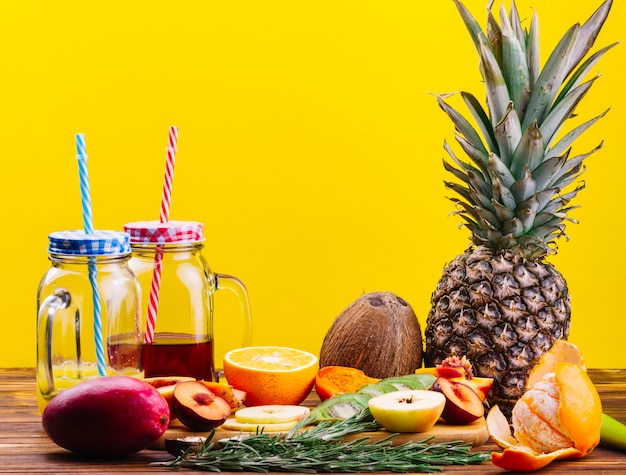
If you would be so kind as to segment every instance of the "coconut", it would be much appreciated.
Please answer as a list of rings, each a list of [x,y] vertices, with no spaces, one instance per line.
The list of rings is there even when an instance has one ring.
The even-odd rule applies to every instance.
[[[415,313],[407,301],[391,292],[370,292],[362,295],[345,309],[334,321],[324,338],[320,353],[320,367],[331,366],[345,366],[361,369],[368,377],[383,378],[411,374],[421,367],[423,350],[421,329]]]

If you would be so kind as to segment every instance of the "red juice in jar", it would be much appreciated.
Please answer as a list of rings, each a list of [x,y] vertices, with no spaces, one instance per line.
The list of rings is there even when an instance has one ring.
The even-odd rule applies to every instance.
[[[212,341],[197,341],[181,338],[169,338],[164,341],[156,338],[153,344],[143,344],[142,359],[145,377],[176,376],[187,376],[202,380],[211,381],[215,379],[213,364],[213,348]]]

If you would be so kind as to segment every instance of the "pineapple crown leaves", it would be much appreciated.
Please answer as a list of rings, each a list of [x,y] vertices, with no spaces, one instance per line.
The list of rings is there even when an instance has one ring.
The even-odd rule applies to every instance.
[[[598,76],[585,81],[586,76],[602,57],[615,43],[598,50],[587,57],[610,11],[612,0],[606,0],[583,25],[576,24],[569,28],[558,43],[541,69],[539,58],[539,22],[535,11],[527,30],[523,28],[517,8],[513,0],[509,13],[501,6],[498,22],[492,11],[493,1],[488,2],[486,33],[460,0],[454,1],[478,52],[480,69],[486,89],[486,110],[471,93],[459,92],[476,125],[447,103],[450,94],[437,95],[438,104],[455,125],[455,139],[469,160],[461,160],[445,141],[444,148],[450,160],[444,160],[444,168],[459,181],[444,183],[459,196],[450,198],[457,206],[457,211],[472,234],[473,244],[486,246],[494,250],[517,249],[527,257],[541,257],[555,251],[557,238],[564,236],[565,222],[577,222],[567,217],[568,212],[576,208],[568,204],[585,185],[580,184],[567,193],[563,191],[584,173],[583,160],[601,148],[602,143],[587,153],[571,156],[572,144],[588,129],[606,114],[607,110],[567,132],[561,133],[566,120],[575,116],[575,109],[594,83]]]

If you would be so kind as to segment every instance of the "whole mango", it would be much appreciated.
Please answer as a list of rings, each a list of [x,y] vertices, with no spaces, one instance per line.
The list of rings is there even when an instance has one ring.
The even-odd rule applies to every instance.
[[[145,448],[158,439],[167,429],[170,418],[169,405],[155,388],[141,380],[124,376],[107,376],[84,382],[63,391],[48,403],[43,413],[42,420],[43,427],[50,439],[63,448],[84,456],[113,458],[126,456]]]

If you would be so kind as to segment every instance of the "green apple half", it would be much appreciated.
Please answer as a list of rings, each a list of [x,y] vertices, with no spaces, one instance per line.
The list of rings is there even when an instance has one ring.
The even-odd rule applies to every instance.
[[[393,432],[424,432],[431,428],[440,417],[445,406],[446,399],[443,394],[428,390],[408,390],[392,392],[371,398],[368,402],[370,411],[377,422],[386,429]]]

